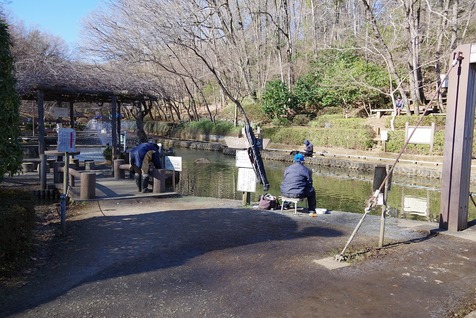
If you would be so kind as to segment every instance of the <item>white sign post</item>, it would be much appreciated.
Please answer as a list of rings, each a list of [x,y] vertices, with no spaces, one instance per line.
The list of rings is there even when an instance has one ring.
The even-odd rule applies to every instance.
[[[174,190],[176,185],[175,183],[175,179],[176,179],[175,175],[175,171],[182,171],[182,157],[172,156],[165,156],[165,170],[173,171],[172,172],[172,186]]]
[[[405,140],[410,143],[417,144],[429,144],[430,148],[429,153],[432,154],[435,128],[435,123],[432,123],[431,126],[422,126],[418,127],[414,126],[409,126],[407,121],[405,129]]]
[[[76,133],[75,129],[69,128],[60,128],[58,131],[57,151],[65,153],[64,159],[64,163],[63,188],[63,193],[66,194],[68,189],[69,177],[69,152],[75,152]]]
[[[247,168],[238,168],[238,176],[237,189],[238,191],[249,192],[256,192],[256,175],[253,169]]]
[[[69,128],[62,128],[58,130],[57,152],[64,152],[66,153],[71,152],[75,152],[76,133],[75,129]]]
[[[245,150],[236,150],[236,167],[238,167],[238,176],[237,191],[243,191],[243,205],[248,205],[250,202],[250,192],[256,192],[256,185],[257,181],[255,172],[247,151]]]

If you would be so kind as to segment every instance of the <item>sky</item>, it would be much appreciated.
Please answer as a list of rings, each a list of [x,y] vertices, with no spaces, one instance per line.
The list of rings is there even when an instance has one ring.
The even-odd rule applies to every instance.
[[[38,29],[46,33],[60,37],[72,48],[78,43],[80,38],[81,21],[93,11],[101,6],[102,0],[7,0],[1,2],[8,16],[12,18],[14,22],[22,21],[27,28],[33,28]]]

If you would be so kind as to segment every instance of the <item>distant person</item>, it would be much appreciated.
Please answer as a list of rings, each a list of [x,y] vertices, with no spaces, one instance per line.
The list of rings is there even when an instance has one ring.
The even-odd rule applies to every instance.
[[[149,172],[151,163],[156,169],[163,169],[164,165],[162,161],[162,148],[161,144],[149,143],[142,143],[137,146],[131,150],[131,169],[134,173],[134,178],[139,192],[145,193],[152,192],[152,190],[148,189],[149,179],[150,181]]]
[[[304,147],[305,145],[304,152],[304,156],[311,157],[312,157],[314,152],[313,149],[313,145],[308,139],[304,140]]]
[[[280,187],[281,194],[286,197],[293,198],[307,198],[308,202],[309,212],[310,215],[316,215],[316,196],[312,178],[312,171],[304,166],[304,155],[299,153],[294,156],[293,164],[286,168],[284,173],[284,177]]]
[[[402,97],[398,97],[395,103],[396,111],[397,116],[401,114],[401,110],[402,111],[404,107],[404,103],[402,99],[400,98]]]

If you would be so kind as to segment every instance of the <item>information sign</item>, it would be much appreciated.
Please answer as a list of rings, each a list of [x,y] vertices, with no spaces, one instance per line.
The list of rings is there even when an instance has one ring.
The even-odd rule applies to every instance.
[[[172,156],[166,156],[165,159],[165,170],[176,171],[182,171],[182,157]]]
[[[57,151],[60,152],[75,152],[76,133],[75,129],[69,128],[59,128],[58,131]]]
[[[253,168],[250,158],[249,159],[248,151],[244,150],[237,150],[236,153],[236,167],[247,168]]]
[[[238,191],[247,192],[255,192],[256,190],[256,175],[253,169],[247,168],[238,168],[238,176],[237,189]]]

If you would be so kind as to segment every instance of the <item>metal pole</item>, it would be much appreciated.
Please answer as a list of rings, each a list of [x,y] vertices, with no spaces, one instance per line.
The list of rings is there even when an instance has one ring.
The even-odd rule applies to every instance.
[[[66,215],[67,203],[66,205],[67,199],[67,195],[64,193],[60,195],[60,215],[62,231],[63,235],[67,234],[66,233]]]
[[[243,192],[243,196],[242,201],[243,206],[249,205],[250,203],[250,192]]]
[[[386,199],[385,190],[384,195],[384,203],[382,206],[381,220],[380,227],[379,245],[377,246],[380,248],[382,248],[384,244],[385,223],[385,218],[386,208]]]
[[[69,182],[69,154],[70,153],[66,152],[64,157],[65,162],[64,166],[63,179],[63,192],[66,196],[67,194]]]
[[[352,241],[354,237],[358,231],[363,222],[363,221],[367,214],[371,211],[370,207],[366,208],[364,213],[362,217],[357,225],[354,229],[346,244],[340,254],[336,256],[336,260],[339,261],[343,261],[344,259],[344,254],[347,249],[349,245]]]

